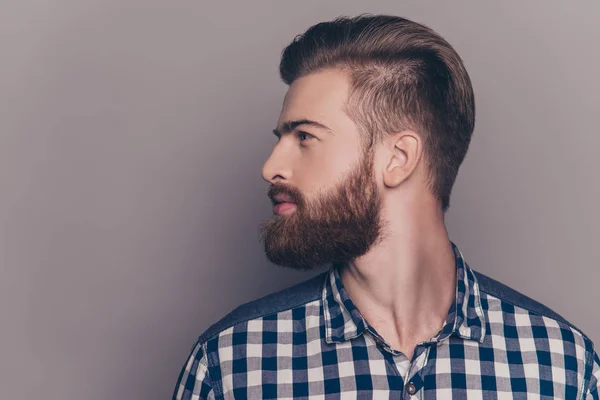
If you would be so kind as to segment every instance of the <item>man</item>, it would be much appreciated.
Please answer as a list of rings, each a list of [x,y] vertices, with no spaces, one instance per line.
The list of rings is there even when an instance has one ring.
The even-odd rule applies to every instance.
[[[242,305],[208,328],[199,338],[181,372],[173,394],[175,399],[344,398],[537,398],[598,399],[600,361],[591,341],[582,331],[545,306],[470,268],[457,246],[449,238],[444,222],[453,183],[468,147],[474,126],[474,98],[470,79],[459,56],[446,41],[426,26],[396,16],[364,15],[317,24],[295,40],[283,51],[279,74],[288,87],[276,129],[277,142],[261,173],[271,185],[268,194],[273,202],[275,215],[260,227],[267,258],[279,266],[307,270],[329,264],[327,271],[286,289]]]

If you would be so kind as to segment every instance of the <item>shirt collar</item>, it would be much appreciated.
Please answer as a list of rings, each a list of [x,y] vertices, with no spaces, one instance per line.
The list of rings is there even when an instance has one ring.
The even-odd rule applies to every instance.
[[[450,242],[455,253],[457,282],[454,301],[450,307],[444,325],[435,337],[431,338],[428,342],[439,342],[453,334],[461,338],[484,342],[486,321],[481,302],[478,282],[472,270],[466,262],[461,252],[454,243]],[[325,280],[322,292],[322,300],[325,323],[325,333],[327,343],[339,343],[359,336],[367,329],[373,334],[381,339],[373,327],[368,324],[354,304],[344,287],[340,277],[338,267],[331,265]]]

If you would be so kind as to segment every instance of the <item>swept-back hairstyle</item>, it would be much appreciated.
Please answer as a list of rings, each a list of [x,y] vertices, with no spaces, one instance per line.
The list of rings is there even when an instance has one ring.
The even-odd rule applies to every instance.
[[[300,77],[325,68],[337,68],[349,72],[350,90],[344,111],[358,127],[362,146],[365,151],[392,133],[407,129],[417,132],[423,140],[425,162],[427,166],[427,184],[434,196],[439,200],[443,213],[447,212],[452,187],[469,145],[475,122],[475,105],[471,81],[460,57],[447,41],[427,26],[397,16],[362,14],[355,17],[342,16],[331,21],[318,23],[296,37],[282,52],[280,66],[280,78],[288,85]]]

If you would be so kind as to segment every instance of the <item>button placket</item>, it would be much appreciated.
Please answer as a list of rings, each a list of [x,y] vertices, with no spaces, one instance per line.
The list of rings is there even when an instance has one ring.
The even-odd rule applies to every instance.
[[[394,356],[393,357],[393,358],[396,368],[397,371],[402,378],[404,383],[409,373],[410,367],[411,367],[410,362],[406,356],[402,353],[399,354]]]
[[[405,386],[405,390],[408,394],[412,396],[413,395],[417,392],[416,387],[413,382],[408,382]]]
[[[415,384],[412,382],[412,378],[421,370],[423,369],[427,361],[430,349],[430,346],[427,346],[417,357],[411,365],[410,365],[406,375],[406,380],[407,382],[404,389],[407,394],[411,396],[415,395],[418,391]]]

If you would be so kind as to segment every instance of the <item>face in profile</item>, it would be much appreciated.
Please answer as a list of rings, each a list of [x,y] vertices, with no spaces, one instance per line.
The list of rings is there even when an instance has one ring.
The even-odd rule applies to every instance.
[[[382,238],[384,228],[382,214],[382,197],[373,173],[373,151],[362,151],[355,125],[343,111],[347,86],[346,77],[339,72],[314,73],[293,83],[287,93],[279,122],[303,119],[319,121],[333,132],[326,132],[321,128],[299,125],[288,134],[282,136],[263,168],[263,176],[271,185],[267,194],[272,201],[285,195],[291,204],[287,204],[260,226],[260,234],[268,261],[284,267],[307,270],[330,263],[343,264],[368,252],[370,248]],[[314,138],[304,140],[309,135]]]

